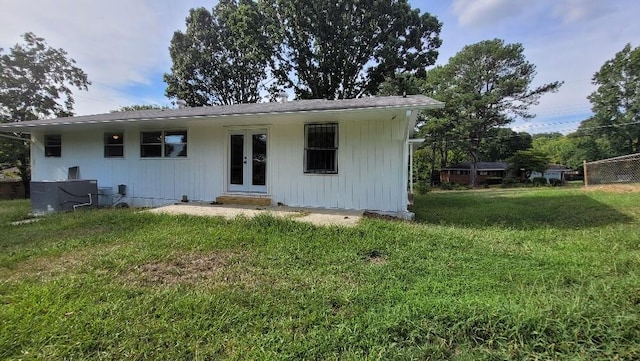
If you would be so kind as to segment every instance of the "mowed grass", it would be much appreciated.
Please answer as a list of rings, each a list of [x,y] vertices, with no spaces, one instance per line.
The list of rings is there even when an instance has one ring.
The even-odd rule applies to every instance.
[[[0,359],[332,359],[435,359],[469,360],[488,359],[639,359],[640,351],[640,192],[586,192],[580,189],[529,189],[433,193],[416,198],[417,223],[367,219],[355,228],[320,227],[267,216],[232,220],[151,214],[134,210],[102,210],[52,215],[32,224],[10,225],[12,221],[28,218],[29,204],[24,201],[0,202]]]

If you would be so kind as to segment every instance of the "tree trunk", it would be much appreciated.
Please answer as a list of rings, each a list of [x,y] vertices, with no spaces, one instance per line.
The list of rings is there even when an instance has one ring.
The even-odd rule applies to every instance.
[[[476,151],[470,149],[469,154],[471,159],[470,176],[470,186],[475,188],[476,186],[477,172],[477,159],[478,157]]]
[[[434,141],[431,146],[431,150],[432,152],[429,177],[429,182],[431,186],[435,185],[434,178],[433,176],[435,172],[436,156],[436,144]]]
[[[29,157],[27,157],[26,153],[21,153],[18,157],[16,164],[24,188],[25,194],[25,198],[30,198],[30,183],[31,179],[30,168],[30,164]]]

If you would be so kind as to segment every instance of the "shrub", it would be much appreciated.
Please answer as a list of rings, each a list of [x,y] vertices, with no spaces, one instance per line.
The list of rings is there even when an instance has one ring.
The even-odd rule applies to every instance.
[[[453,190],[455,188],[456,184],[451,182],[444,182],[440,184],[440,188],[443,190]]]
[[[532,180],[532,184],[535,186],[540,186],[547,185],[547,179],[544,177],[534,177]]]
[[[556,186],[560,186],[564,185],[564,183],[561,179],[553,178],[548,180],[550,185],[555,187]]]
[[[487,177],[485,180],[486,184],[491,185],[501,184],[503,180],[503,178],[501,177]]]
[[[421,181],[414,183],[414,190],[416,194],[418,194],[423,195],[431,191],[431,187],[428,182],[424,181]]]
[[[504,188],[514,187],[518,182],[518,180],[514,178],[503,178],[502,180],[501,187]]]

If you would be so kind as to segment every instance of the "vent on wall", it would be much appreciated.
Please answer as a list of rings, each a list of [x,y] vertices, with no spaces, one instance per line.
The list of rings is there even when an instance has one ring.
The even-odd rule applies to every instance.
[[[67,179],[71,180],[75,180],[80,179],[79,168],[78,166],[73,166],[75,167],[69,167],[68,170],[68,175]]]

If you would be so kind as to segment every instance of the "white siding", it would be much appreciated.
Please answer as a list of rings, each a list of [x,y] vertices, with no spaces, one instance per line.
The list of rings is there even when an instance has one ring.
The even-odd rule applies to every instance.
[[[271,132],[272,152],[270,159],[272,194],[274,201],[293,206],[394,211],[404,210],[406,206],[405,197],[401,190],[407,187],[402,186],[403,173],[406,167],[402,162],[403,148],[405,144],[406,122],[390,119],[371,121],[348,120],[339,122],[338,174],[331,175],[307,174],[303,173],[304,123],[299,123],[273,127]]]
[[[406,166],[403,162],[403,152],[408,121],[401,110],[396,112],[366,112],[357,116],[342,117],[338,114],[331,117],[303,117],[295,115],[285,119],[265,118],[257,120],[262,127],[269,129],[268,172],[268,192],[274,202],[294,206],[391,211],[402,211],[406,209],[406,185],[402,184]],[[79,166],[81,178],[98,179],[98,187],[112,187],[115,193],[119,184],[127,185],[127,202],[137,206],[154,206],[179,201],[184,194],[194,201],[211,201],[226,192],[227,176],[227,133],[230,128],[205,122],[192,122],[186,127],[174,126],[166,129],[188,129],[188,158],[149,159],[139,157],[140,130],[163,130],[149,127],[142,129],[132,124],[113,129],[94,128],[86,130],[53,131],[46,134],[62,134],[62,158],[44,158],[43,133],[34,133],[32,150],[33,180],[49,180],[66,179],[69,166]],[[304,123],[325,121],[339,123],[338,175],[303,174]],[[125,158],[103,158],[103,132],[124,129],[125,143]],[[243,124],[239,119],[233,126]]]

